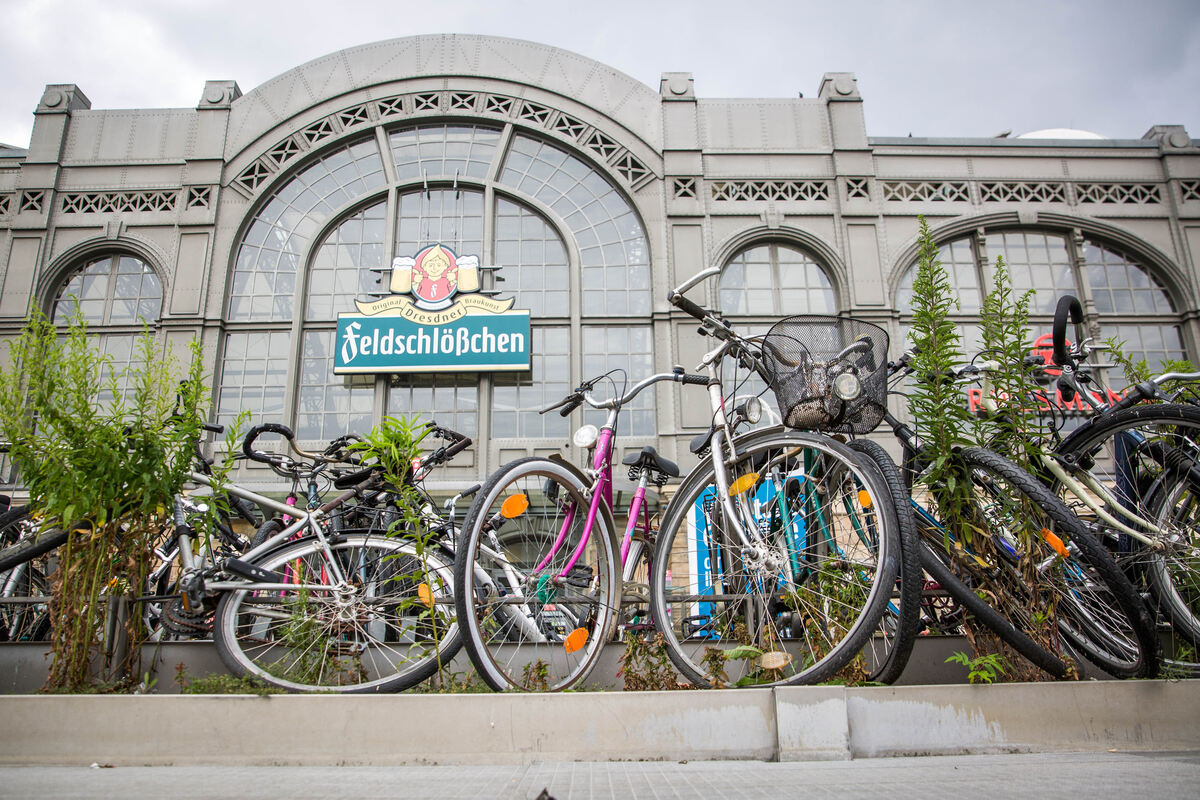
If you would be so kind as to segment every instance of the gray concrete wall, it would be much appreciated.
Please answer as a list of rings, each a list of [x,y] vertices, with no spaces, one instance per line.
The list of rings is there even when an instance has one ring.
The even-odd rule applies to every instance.
[[[88,765],[344,765],[523,763],[563,761],[670,760],[826,760],[900,755],[1127,750],[1194,750],[1200,747],[1200,682],[1129,681],[987,686],[937,686],[877,688],[812,687],[685,692],[370,696],[11,696],[0,698],[0,763]]]

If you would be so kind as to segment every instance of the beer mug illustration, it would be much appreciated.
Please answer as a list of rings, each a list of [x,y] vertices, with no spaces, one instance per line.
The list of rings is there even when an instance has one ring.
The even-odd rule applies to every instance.
[[[439,244],[424,249],[414,257],[398,257],[393,260],[390,289],[393,294],[414,294],[417,307],[429,310],[448,308],[452,296],[458,292],[476,292],[479,288],[479,269],[477,256],[456,257],[453,251]]]

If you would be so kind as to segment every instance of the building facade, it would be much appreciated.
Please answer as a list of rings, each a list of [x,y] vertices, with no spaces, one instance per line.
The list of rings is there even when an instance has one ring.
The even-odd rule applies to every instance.
[[[478,441],[436,480],[460,487],[516,456],[566,450],[571,426],[594,416],[536,413],[584,379],[612,370],[617,384],[680,364],[692,370],[707,347],[693,321],[666,302],[670,289],[711,264],[724,267],[720,279],[690,295],[753,331],[788,313],[854,315],[888,328],[897,354],[907,315],[920,214],[928,220],[960,296],[962,325],[969,340],[995,256],[1004,255],[1018,289],[1035,288],[1035,324],[1046,331],[1058,294],[1071,290],[1082,299],[1093,334],[1119,337],[1150,360],[1197,355],[1200,338],[1200,149],[1181,126],[1156,125],[1142,139],[928,139],[869,137],[855,77],[847,73],[826,73],[814,98],[702,99],[687,73],[665,73],[657,90],[574,53],[518,40],[446,34],[399,39],[344,50],[297,67],[243,95],[234,81],[209,81],[193,109],[95,110],[78,85],[47,85],[27,150],[0,148],[0,337],[14,334],[33,307],[62,318],[77,299],[105,351],[121,362],[145,319],[174,344],[202,337],[219,419],[247,408],[253,420],[285,422],[309,445],[370,426],[385,414],[417,412]],[[529,371],[334,374],[338,315],[388,294],[393,262],[436,244],[479,263],[479,291],[530,312]],[[710,422],[699,390],[661,384],[625,412],[625,446],[653,444],[688,467],[687,441]],[[270,484],[271,474],[250,471],[243,478]]]

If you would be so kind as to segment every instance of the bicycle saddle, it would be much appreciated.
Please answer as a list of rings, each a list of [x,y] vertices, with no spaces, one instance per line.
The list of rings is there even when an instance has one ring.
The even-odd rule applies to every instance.
[[[655,449],[650,446],[645,446],[639,453],[628,455],[623,459],[622,464],[626,466],[638,466],[644,468],[653,469],[672,477],[678,477],[680,473],[676,464],[658,455]]]

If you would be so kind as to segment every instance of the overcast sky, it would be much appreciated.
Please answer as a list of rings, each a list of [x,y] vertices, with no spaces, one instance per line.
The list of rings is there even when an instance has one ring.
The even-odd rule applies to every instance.
[[[663,71],[692,72],[699,97],[814,97],[824,72],[856,72],[870,136],[982,136],[1063,127],[1089,130],[1111,138],[1138,138],[1154,124],[1184,124],[1193,138],[1200,138],[1200,0],[1060,0],[980,2],[825,0],[676,0],[672,2],[609,0],[586,4],[570,0],[425,0],[288,0],[0,0],[0,142],[27,147],[35,108],[46,83],[76,83],[97,108],[195,107],[209,79],[236,79],[244,93],[287,69],[339,49],[381,39],[431,33],[471,33],[516,37],[567,49],[603,62],[656,89]]]

